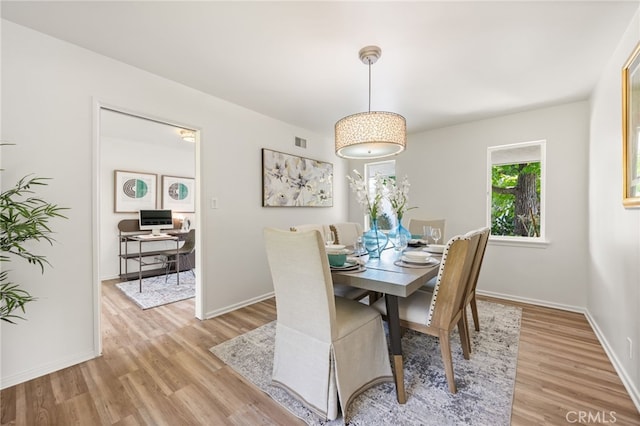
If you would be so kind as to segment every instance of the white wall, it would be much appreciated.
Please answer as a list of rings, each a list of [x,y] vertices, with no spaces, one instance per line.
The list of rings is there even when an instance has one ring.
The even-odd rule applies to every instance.
[[[94,295],[99,283],[93,281],[93,254],[100,242],[92,239],[93,219],[98,216],[92,209],[93,148],[92,137],[93,103],[96,98],[109,104],[179,123],[185,123],[202,130],[198,164],[201,185],[199,191],[203,206],[200,217],[204,311],[207,315],[223,311],[272,293],[272,286],[263,247],[262,230],[265,226],[286,227],[298,223],[342,221],[346,218],[347,186],[340,178],[334,181],[334,208],[261,208],[261,148],[265,147],[334,163],[335,176],[346,175],[345,162],[334,157],[332,141],[123,64],[3,20],[2,30],[2,138],[16,142],[18,146],[2,148],[3,186],[30,172],[54,179],[41,192],[43,198],[70,208],[67,219],[52,222],[58,242],[54,247],[38,246],[39,252],[47,256],[54,266],[43,275],[30,265],[12,261],[12,279],[23,284],[39,300],[27,306],[27,319],[16,326],[1,324],[1,388],[86,360],[94,356]],[[307,150],[294,147],[295,135],[308,140]],[[218,199],[218,210],[208,209],[211,196]]]
[[[640,39],[640,20],[638,11],[602,75],[592,97],[590,138],[589,189],[589,237],[587,299],[588,314],[616,367],[626,383],[636,405],[640,409],[640,209],[625,209],[622,204],[622,152],[621,69]],[[627,337],[633,340],[633,358],[630,358]]]
[[[504,297],[580,311],[586,304],[586,259],[587,231],[586,221],[587,193],[588,105],[585,101],[510,115],[448,127],[409,136],[407,150],[396,158],[396,176],[408,175],[411,185],[409,205],[420,207],[409,211],[403,221],[406,225],[411,217],[426,219],[446,218],[446,238],[483,226],[487,223],[486,210],[487,148],[491,146],[541,140],[547,140],[546,170],[547,174],[546,236],[550,243],[544,248],[506,246],[489,243],[478,284],[478,291]],[[350,212],[351,220],[362,214],[357,206],[352,205]]]

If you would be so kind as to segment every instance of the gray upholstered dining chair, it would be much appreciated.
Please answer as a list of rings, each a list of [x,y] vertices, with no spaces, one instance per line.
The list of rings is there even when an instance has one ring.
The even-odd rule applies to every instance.
[[[445,219],[424,220],[411,218],[409,221],[408,226],[409,232],[413,235],[423,235],[424,226],[428,226],[440,228],[441,230],[442,237],[441,241],[446,241],[445,234]],[[429,235],[428,242],[433,242],[433,240]]]
[[[464,319],[468,326],[468,321],[466,315],[466,307],[470,306],[474,323],[475,330],[480,331],[478,312],[476,298],[476,291],[477,283],[488,241],[490,234],[490,227],[483,227],[465,234],[470,237],[476,235],[480,236],[470,273],[465,295],[463,311]]]
[[[157,252],[157,256],[166,256],[165,267],[165,281],[166,283],[171,266],[176,264],[176,256],[179,256],[180,271],[184,271],[189,270],[195,278],[194,266],[191,261],[190,256],[195,250],[196,242],[196,238],[195,229],[190,229],[184,239],[184,243],[177,250],[173,249],[169,249]],[[181,266],[187,264],[187,269]]]
[[[336,243],[348,246],[354,246],[357,240],[357,238],[363,236],[363,228],[361,224],[356,222],[344,222],[342,223],[336,223],[330,225],[330,229],[334,231],[336,238]]]
[[[398,303],[400,326],[425,334],[438,337],[444,366],[449,389],[451,393],[457,393],[457,388],[455,382],[450,342],[450,335],[454,328],[458,327],[464,358],[469,360],[469,347],[468,330],[463,318],[462,308],[467,284],[472,262],[479,239],[479,235],[471,238],[464,236],[456,236],[450,239],[446,245],[433,292],[419,290],[405,298],[398,298]],[[386,317],[386,304],[382,298],[371,305]]]
[[[358,302],[334,296],[330,269],[322,237],[317,230],[305,232],[290,232],[269,228],[264,230],[267,257],[275,291],[277,313],[277,319],[272,380],[273,384],[282,387],[311,410],[330,420],[337,418],[339,405],[345,419],[349,405],[358,394],[379,383],[393,380],[382,319],[378,311]]]

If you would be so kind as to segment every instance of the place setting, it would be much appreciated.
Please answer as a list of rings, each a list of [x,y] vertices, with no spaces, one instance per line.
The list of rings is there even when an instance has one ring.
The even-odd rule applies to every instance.
[[[438,242],[442,237],[441,229],[437,228],[438,227],[425,226],[424,229],[425,236],[428,235],[434,240],[434,244],[425,244],[427,245],[421,249],[424,251],[433,254],[438,255],[442,255],[446,246],[442,244],[438,244]]]
[[[333,244],[326,244],[326,250],[331,271],[341,271],[360,272],[365,270],[366,268],[363,263],[363,261],[356,257],[352,256],[354,250],[348,249],[345,245]]]
[[[402,253],[399,259],[394,262],[395,265],[403,267],[414,268],[426,268],[431,267],[440,263],[440,260],[433,257],[428,253],[424,251],[420,250],[414,250],[410,251],[406,251]]]

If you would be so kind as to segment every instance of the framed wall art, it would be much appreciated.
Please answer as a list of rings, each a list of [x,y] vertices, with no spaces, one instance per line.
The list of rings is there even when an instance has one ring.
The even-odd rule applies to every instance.
[[[184,212],[186,213],[195,212],[195,179],[193,178],[162,175],[162,209],[169,209],[175,212]]]
[[[262,206],[267,207],[331,207],[333,203],[333,164],[262,148],[262,179],[263,187]]]
[[[640,85],[640,44],[638,44],[623,67],[622,78],[622,92],[623,106],[622,110],[623,132],[623,205],[628,208],[640,208]]]
[[[157,175],[153,174],[129,171],[114,170],[114,191],[115,197],[114,210],[116,213],[137,212],[142,209],[156,209]]]

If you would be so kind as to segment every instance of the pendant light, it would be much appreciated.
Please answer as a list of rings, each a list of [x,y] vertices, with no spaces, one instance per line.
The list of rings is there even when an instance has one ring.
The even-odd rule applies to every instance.
[[[335,151],[338,156],[349,159],[368,159],[381,158],[396,155],[403,151],[406,146],[406,122],[404,117],[393,112],[371,111],[371,65],[375,63],[381,55],[381,49],[377,46],[366,46],[359,51],[359,56],[362,62],[369,67],[369,105],[368,112],[357,113],[340,119],[335,125]]]

